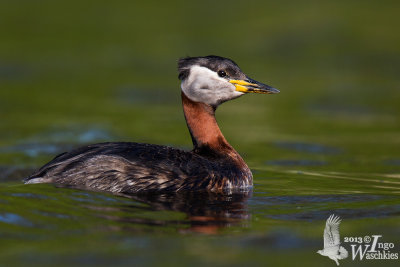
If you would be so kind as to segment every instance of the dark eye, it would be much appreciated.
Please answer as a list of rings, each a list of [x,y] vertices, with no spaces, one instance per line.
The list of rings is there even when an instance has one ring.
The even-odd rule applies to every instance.
[[[219,77],[225,77],[227,75],[225,71],[221,70],[219,70],[218,73]]]

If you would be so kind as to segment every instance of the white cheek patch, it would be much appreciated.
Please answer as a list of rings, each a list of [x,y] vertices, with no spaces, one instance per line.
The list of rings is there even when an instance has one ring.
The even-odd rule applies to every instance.
[[[216,105],[220,103],[231,99],[236,98],[244,94],[244,93],[236,91],[236,89],[234,85],[230,83],[225,79],[219,77],[217,73],[205,67],[197,66],[191,67],[189,77],[182,82],[181,87],[186,96],[192,100],[196,102],[200,102],[205,103],[211,105]]]

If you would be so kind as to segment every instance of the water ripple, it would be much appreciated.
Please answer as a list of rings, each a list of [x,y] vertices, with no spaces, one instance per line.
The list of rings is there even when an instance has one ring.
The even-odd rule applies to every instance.
[[[28,226],[30,227],[34,225],[28,220],[24,218],[19,215],[12,213],[3,213],[1,214],[0,215],[0,222],[17,225],[24,226]]]

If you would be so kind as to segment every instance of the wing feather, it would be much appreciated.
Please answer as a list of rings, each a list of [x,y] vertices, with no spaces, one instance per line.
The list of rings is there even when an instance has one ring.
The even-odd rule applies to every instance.
[[[340,244],[340,239],[339,226],[341,221],[339,216],[336,216],[333,214],[327,219],[326,224],[324,231],[324,249],[330,247],[336,246]]]
[[[223,189],[225,181],[233,182],[235,186],[241,186],[241,179],[236,179],[243,171],[223,157],[206,157],[193,152],[189,152],[165,146],[136,143],[115,142],[117,143],[101,143],[79,148],[67,153],[61,154],[24,180],[28,183],[49,182],[82,188],[90,188],[98,190],[120,193],[134,193],[142,191],[166,191]],[[230,180],[226,180],[230,177],[234,177]]]

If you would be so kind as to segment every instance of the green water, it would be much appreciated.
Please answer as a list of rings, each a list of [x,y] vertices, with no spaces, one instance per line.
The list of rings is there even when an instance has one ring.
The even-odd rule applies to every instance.
[[[382,235],[382,241],[395,243],[392,252],[400,252],[400,42],[397,1],[230,1],[178,1],[133,3],[129,1],[3,1],[0,5],[1,40],[0,45],[0,266],[48,266],[209,265],[336,266],[333,261],[316,253],[323,245],[323,231],[326,220],[332,212],[341,216],[340,237]],[[225,196],[209,194],[156,195],[124,197],[45,185],[22,185],[21,179],[59,153],[80,145],[104,141],[132,141],[162,144],[190,149],[191,143],[181,110],[176,65],[178,57],[214,54],[233,58],[250,77],[282,90],[278,95],[249,95],[222,105],[217,112],[217,118],[225,136],[241,154],[253,171],[255,187],[251,194]],[[400,260],[350,260],[340,260],[342,266],[398,266]],[[350,243],[342,243],[350,251]]]

